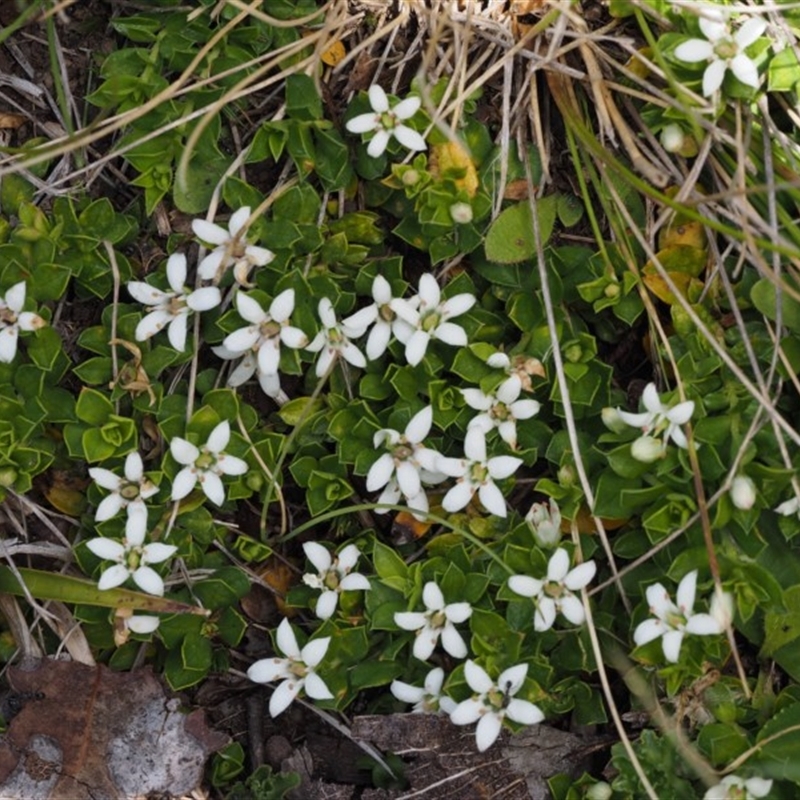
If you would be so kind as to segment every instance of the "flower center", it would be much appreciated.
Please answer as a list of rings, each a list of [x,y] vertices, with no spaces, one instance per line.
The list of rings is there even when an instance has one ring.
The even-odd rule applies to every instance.
[[[309,671],[308,667],[301,661],[290,660],[289,670],[295,677],[302,678],[306,677]]]
[[[557,599],[561,597],[565,594],[565,588],[560,582],[547,581],[544,586],[543,590],[545,594],[552,598]]]
[[[379,117],[381,127],[388,131],[393,129],[397,126],[397,121],[396,116],[391,111],[382,113]]]
[[[392,454],[394,461],[406,461],[414,454],[414,450],[407,442],[402,442],[393,448]]]
[[[472,464],[470,471],[470,480],[472,483],[481,484],[485,482],[488,476],[488,470],[486,466],[476,462]]]
[[[183,294],[171,295],[166,310],[172,316],[178,316],[186,309],[186,300]]]
[[[714,52],[717,57],[723,60],[729,60],[735,57],[739,51],[739,47],[734,39],[729,38],[718,41],[714,46]]]
[[[385,304],[380,306],[378,312],[381,319],[387,322],[390,322],[394,320],[396,315],[391,308],[389,304]]]
[[[338,328],[328,328],[327,331],[327,337],[329,342],[332,347],[339,347],[343,345],[346,339]]]
[[[670,628],[678,630],[682,629],[687,620],[685,615],[677,611],[671,611],[666,614],[664,621]]]
[[[142,557],[142,549],[140,545],[129,549],[125,555],[125,563],[129,571],[132,572],[136,571],[140,565]]]
[[[260,333],[263,338],[268,339],[277,337],[280,333],[281,327],[280,323],[270,319],[269,321],[262,323],[259,328]]]
[[[8,326],[16,324],[17,320],[17,316],[16,312],[9,308],[0,308],[0,322]]]
[[[331,590],[337,590],[339,586],[340,582],[339,575],[335,569],[331,569],[324,575],[323,582],[325,587]]]
[[[489,412],[491,418],[501,421],[508,420],[514,416],[508,406],[503,403],[497,403],[492,406]]]
[[[129,501],[137,499],[140,494],[140,485],[137,483],[126,482],[122,486],[119,493],[122,498]]]
[[[434,330],[439,326],[441,317],[437,310],[432,310],[423,313],[420,322],[421,329],[429,333]]]
[[[435,628],[443,628],[447,621],[447,617],[443,610],[439,611],[433,612],[428,616],[430,627]]]
[[[200,470],[205,471],[211,468],[217,461],[216,457],[211,454],[207,451],[203,450],[195,462],[195,467]]]

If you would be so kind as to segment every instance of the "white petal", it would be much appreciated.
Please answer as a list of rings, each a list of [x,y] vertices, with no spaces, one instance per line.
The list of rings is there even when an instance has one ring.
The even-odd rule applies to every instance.
[[[496,712],[488,712],[479,720],[476,729],[476,741],[479,752],[484,752],[495,742],[499,735],[502,727],[501,717]]]
[[[89,468],[89,474],[96,483],[103,488],[115,491],[118,491],[121,485],[121,479],[114,473],[109,470],[102,468]]]
[[[127,480],[133,482],[141,482],[143,475],[143,463],[140,454],[134,451],[129,454],[126,458],[124,466],[124,473]]]
[[[102,573],[98,582],[98,589],[102,591],[118,587],[126,581],[130,574],[129,570],[121,564],[117,564],[107,569]]]
[[[308,666],[314,668],[320,664],[327,652],[330,642],[330,637],[324,637],[309,641],[303,648],[301,652],[301,660]]]
[[[461,481],[454,486],[447,492],[442,500],[442,505],[445,510],[451,513],[458,511],[467,506],[472,498],[475,487],[465,481]]]
[[[392,108],[392,112],[397,119],[404,120],[411,118],[418,111],[421,106],[421,98],[417,96],[411,96],[401,101]]]
[[[413,497],[419,494],[422,488],[419,472],[409,461],[403,461],[397,466],[396,475],[396,479],[402,493],[407,497]]]
[[[480,501],[486,510],[498,517],[505,518],[507,515],[507,508],[504,496],[495,484],[491,482],[486,482],[479,487],[478,494]]]
[[[17,313],[21,312],[25,303],[26,291],[26,285],[24,280],[15,284],[6,291],[5,298],[5,303],[9,309]]]
[[[424,613],[420,612],[396,612],[394,615],[394,621],[397,626],[404,630],[411,631],[416,631],[424,627],[426,623],[426,619]]]
[[[103,521],[113,518],[123,507],[123,498],[118,494],[114,493],[104,498],[97,508],[95,515],[95,521]]]
[[[199,475],[200,486],[206,497],[218,506],[222,506],[225,501],[225,493],[224,486],[220,477],[216,474],[207,470]]]
[[[334,697],[322,679],[316,673],[313,672],[306,674],[304,686],[307,696],[316,700],[328,700]]]
[[[187,333],[187,321],[188,317],[185,313],[174,317],[168,328],[168,339],[172,347],[179,352],[183,352],[185,348]]]
[[[185,255],[181,253],[173,253],[168,259],[166,269],[168,282],[172,290],[176,293],[183,293],[185,285],[187,270],[187,263]]]
[[[745,783],[746,790],[755,798],[760,798],[768,794],[771,789],[773,783],[773,779],[765,779],[758,777],[754,777],[746,780]]]
[[[711,97],[721,87],[727,67],[726,63],[720,60],[716,60],[711,62],[704,72],[702,84],[702,92],[705,97]]]
[[[277,375],[279,370],[280,354],[279,339],[272,338],[262,343],[258,351],[258,356],[257,361],[259,373],[265,375]]]
[[[158,627],[160,623],[159,617],[150,615],[139,615],[132,616],[125,621],[126,628],[135,633],[145,635],[154,632]]]
[[[472,615],[472,606],[467,602],[458,602],[446,605],[444,611],[447,619],[452,622],[459,623],[466,621]]]
[[[488,460],[487,467],[492,478],[500,480],[504,479],[514,474],[522,464],[522,459],[509,456],[498,456]]]
[[[197,269],[197,273],[200,278],[204,280],[213,280],[217,275],[224,261],[226,256],[224,248],[217,248],[206,256],[201,261]]]
[[[223,347],[235,354],[243,353],[250,350],[260,338],[260,330],[254,325],[236,330],[228,335],[223,342]]]
[[[205,242],[217,245],[225,244],[230,238],[229,232],[220,226],[205,220],[192,220],[192,230],[198,238]]]
[[[328,329],[335,328],[337,323],[335,313],[330,299],[326,298],[322,298],[318,304],[318,315],[324,327]]]
[[[359,134],[375,130],[381,122],[375,113],[369,112],[354,117],[347,122],[345,126],[349,132]]]
[[[583,624],[585,620],[585,610],[583,604],[579,598],[571,594],[562,597],[560,601],[560,610],[563,616],[572,624],[578,626]]]
[[[223,451],[230,439],[230,425],[227,420],[223,420],[213,429],[208,438],[206,446],[211,453],[217,454]]]
[[[288,667],[288,660],[281,658],[267,658],[256,661],[248,668],[247,673],[248,678],[253,681],[259,683],[266,683],[275,681],[283,678],[287,678],[290,674]]]
[[[662,638],[662,647],[666,660],[672,663],[676,663],[679,658],[681,644],[684,633],[678,630],[672,630],[666,632]]]
[[[328,371],[331,367],[338,352],[330,348],[325,348],[320,354],[315,366],[315,374],[318,378],[322,378]]]
[[[343,358],[349,363],[357,367],[362,368],[366,367],[367,362],[365,357],[358,347],[351,342],[347,342],[344,346],[341,351]]]
[[[295,290],[290,288],[285,290],[276,296],[270,305],[269,313],[273,320],[282,323],[286,321],[290,317],[294,310],[295,302]]]
[[[341,591],[354,591],[369,590],[371,587],[369,580],[364,576],[359,573],[353,573],[344,577],[340,582],[339,587]]]
[[[536,610],[534,616],[534,630],[541,632],[548,630],[553,626],[556,616],[556,609],[554,600],[546,596],[539,598]]]
[[[528,664],[519,664],[503,671],[498,677],[497,684],[505,695],[510,696],[515,695],[522,685],[527,675],[528,669]]]
[[[325,573],[331,568],[332,560],[330,553],[324,546],[316,542],[307,542],[303,544],[304,552],[307,558],[320,573]]]
[[[284,325],[281,329],[280,338],[283,344],[292,349],[300,349],[305,347],[308,343],[308,338],[304,331],[296,327]]]
[[[458,725],[468,725],[473,723],[480,719],[481,715],[486,707],[482,701],[476,698],[469,698],[456,706],[450,714],[450,719],[453,724]]]
[[[693,570],[685,575],[680,582],[677,591],[676,599],[677,605],[680,611],[688,616],[691,612],[694,605],[696,593],[696,586],[698,574],[697,570]]]
[[[125,549],[121,543],[104,537],[99,537],[86,542],[87,548],[94,554],[100,558],[106,560],[119,561],[124,557]]]
[[[141,590],[149,594],[157,596],[163,596],[164,592],[164,584],[162,578],[151,568],[147,566],[141,566],[133,572],[132,577],[134,581]]]
[[[413,686],[404,682],[395,679],[390,686],[391,693],[400,701],[413,704],[422,701],[426,692],[422,688]]]
[[[146,315],[138,324],[135,331],[135,339],[138,341],[145,341],[158,333],[175,318],[172,314],[164,310],[158,309]]]
[[[513,416],[518,420],[523,420],[528,419],[538,414],[541,408],[540,404],[536,400],[518,400],[510,406]]]
[[[373,158],[378,158],[383,154],[392,135],[387,131],[381,129],[376,131],[376,132],[368,144],[367,151],[368,155]]]
[[[368,95],[371,108],[378,113],[386,113],[389,109],[389,102],[386,94],[382,87],[377,84],[372,84],[369,88]]]
[[[407,341],[405,351],[405,356],[407,361],[410,365],[414,366],[420,363],[425,355],[430,337],[428,332],[421,330],[416,330]]]
[[[338,567],[339,571],[346,573],[353,569],[357,563],[361,554],[357,546],[353,544],[349,544],[342,549],[337,555]]]
[[[367,476],[366,485],[367,491],[371,492],[376,491],[386,485],[389,481],[394,473],[394,461],[390,453],[385,453],[371,466]]]
[[[366,345],[366,352],[368,360],[375,360],[383,355],[387,348],[391,337],[391,325],[381,320],[376,323],[371,330]]]
[[[195,471],[192,467],[188,466],[178,472],[174,479],[171,496],[171,500],[180,500],[187,496],[195,487],[197,480],[197,475]]]
[[[734,39],[740,48],[744,49],[756,41],[763,34],[767,27],[767,23],[765,19],[759,16],[753,16],[741,26],[734,36]]]
[[[477,429],[467,430],[464,442],[464,450],[465,454],[471,461],[485,463],[486,461],[486,445],[485,436],[483,432]]]
[[[304,683],[301,679],[293,678],[285,680],[274,690],[269,703],[269,711],[271,716],[275,718],[285,710],[297,696]]]
[[[736,78],[741,82],[753,88],[758,88],[759,84],[758,71],[756,65],[748,56],[743,53],[739,53],[730,61],[730,67]]]
[[[566,550],[562,548],[558,548],[549,560],[547,572],[547,579],[557,583],[561,583],[567,575],[570,565],[570,557]]]
[[[564,580],[564,584],[569,590],[576,591],[582,589],[589,584],[596,574],[596,566],[595,561],[591,560],[577,566],[568,573]]]
[[[686,632],[698,635],[713,635],[721,633],[722,629],[718,621],[709,614],[699,613],[691,616],[688,620],[685,627]]]
[[[513,575],[508,580],[508,587],[515,593],[524,597],[531,598],[539,595],[543,587],[543,581],[535,579],[531,577],[523,575]]]
[[[694,410],[694,401],[686,401],[676,405],[667,412],[666,416],[669,421],[677,425],[682,425],[689,421]]]
[[[173,545],[169,545],[158,542],[153,542],[143,547],[143,557],[142,562],[146,564],[156,564],[165,561],[173,556],[177,551],[177,547]]]
[[[708,60],[714,56],[713,46],[710,42],[699,39],[691,39],[680,44],[675,48],[674,53],[675,57],[682,61],[689,63],[694,63]]]
[[[414,657],[422,661],[427,661],[433,654],[439,634],[439,630],[433,630],[426,625],[418,634],[415,639],[412,650]]]
[[[466,681],[470,688],[475,692],[481,694],[487,693],[494,687],[494,683],[484,669],[470,659],[465,662],[464,669],[464,673]]]
[[[433,337],[452,346],[466,346],[468,343],[468,338],[466,333],[462,327],[453,323],[447,322],[441,322],[432,333]]]
[[[637,625],[633,635],[635,645],[640,646],[646,644],[661,636],[665,633],[666,629],[661,620],[650,618]]]
[[[358,338],[363,335],[367,328],[374,323],[377,317],[378,310],[376,304],[372,304],[361,309],[353,314],[342,320],[342,324],[345,329],[348,336],[352,338]]]
[[[468,653],[467,647],[462,637],[453,625],[447,624],[442,630],[441,634],[442,646],[446,652],[455,658],[462,659],[466,657]]]
[[[371,291],[374,301],[380,306],[388,304],[392,300],[391,286],[387,280],[381,275],[377,275],[374,280]]]
[[[492,407],[493,403],[492,398],[483,393],[480,389],[474,388],[460,389],[463,397],[468,406],[476,410],[483,411],[487,411]]]
[[[417,444],[421,443],[425,437],[429,434],[433,418],[433,413],[432,406],[428,405],[413,416],[405,428],[404,435],[408,441]]]
[[[251,207],[242,207],[232,214],[229,220],[228,226],[231,238],[237,236],[242,230],[250,216]]]
[[[444,680],[444,669],[437,667],[428,672],[424,681],[424,691],[431,696],[437,696],[440,694]]]
[[[669,594],[659,582],[648,587],[646,591],[646,597],[648,604],[655,615],[662,619],[667,615],[677,610],[671,600]]]
[[[245,249],[245,254],[249,262],[258,266],[264,266],[270,263],[275,258],[275,254],[273,252],[266,248],[254,245],[248,245]]]
[[[468,293],[461,293],[449,298],[442,304],[441,309],[443,315],[448,319],[461,315],[473,307],[476,302],[476,297]]]
[[[443,595],[437,583],[430,581],[425,584],[422,597],[425,607],[429,610],[441,611],[444,607],[445,603]]]
[[[174,459],[179,463],[185,465],[193,464],[200,457],[200,452],[198,448],[186,440],[180,437],[174,437],[170,443],[170,452]]]
[[[187,306],[192,310],[200,312],[209,310],[219,305],[222,301],[220,290],[216,287],[201,287],[188,294],[186,298]]]
[[[538,724],[544,719],[544,715],[541,711],[535,704],[519,699],[511,700],[506,709],[506,715],[512,720],[521,724],[530,725]]]
[[[133,503],[128,505],[128,511],[125,529],[125,537],[128,547],[136,547],[141,545],[144,541],[147,530],[147,511],[146,506],[142,503]]]
[[[279,650],[285,655],[291,658],[300,659],[300,651],[295,634],[287,618],[284,618],[276,630],[276,642]]]
[[[405,147],[413,151],[423,151],[427,149],[427,145],[424,138],[421,134],[409,127],[404,125],[398,125],[391,131],[395,138]]]

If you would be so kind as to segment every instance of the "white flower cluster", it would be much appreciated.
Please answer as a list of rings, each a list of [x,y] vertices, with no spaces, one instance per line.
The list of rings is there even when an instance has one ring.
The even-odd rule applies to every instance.
[[[20,331],[35,331],[46,325],[45,320],[37,314],[23,311],[26,295],[26,282],[18,282],[7,290],[4,297],[0,299],[0,363],[11,363],[16,355],[19,335]]]

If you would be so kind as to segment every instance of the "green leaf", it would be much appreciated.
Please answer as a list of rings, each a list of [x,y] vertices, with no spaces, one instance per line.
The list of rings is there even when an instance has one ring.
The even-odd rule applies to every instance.
[[[285,86],[286,110],[289,117],[300,120],[309,121],[322,119],[322,104],[312,78],[305,74],[291,74],[286,79]]]
[[[196,583],[192,589],[204,607],[214,610],[234,605],[240,599],[250,591],[250,582],[242,571],[234,567],[227,567],[217,571],[210,577]]]
[[[321,398],[303,397],[297,397],[284,404],[278,413],[279,417],[288,425],[294,427],[298,425],[302,420],[308,421],[314,413],[323,409],[325,405]]]
[[[110,400],[104,395],[93,389],[84,387],[79,396],[76,407],[76,414],[79,419],[87,424],[99,427],[107,422],[110,415],[114,413],[114,408]]]
[[[707,754],[713,766],[720,767],[728,764],[748,749],[749,743],[746,735],[737,727],[729,724],[717,723],[703,725],[698,736],[698,746],[703,753]]]
[[[533,222],[530,205],[527,200],[505,209],[491,225],[487,233],[485,242],[486,256],[492,262],[504,264],[518,263],[533,257],[536,252],[536,244],[533,227]],[[555,222],[558,199],[557,194],[540,199],[537,203],[538,222],[542,245],[546,244],[552,233]]]
[[[777,321],[777,299],[776,286],[769,279],[760,279],[751,289],[751,300],[759,311],[772,321]],[[794,332],[800,332],[800,303],[785,291],[781,291],[781,323]]]
[[[797,754],[800,750],[800,703],[793,703],[779,712],[760,729],[756,741],[760,748],[759,752],[747,762],[750,769],[761,776],[789,780],[800,785],[800,762],[797,758]]]
[[[381,579],[390,586],[400,591],[405,591],[408,579],[408,567],[395,550],[376,540],[373,550],[373,562],[376,572]]]
[[[793,47],[787,47],[771,58],[768,69],[768,91],[790,91],[796,88],[800,80],[800,63]]]

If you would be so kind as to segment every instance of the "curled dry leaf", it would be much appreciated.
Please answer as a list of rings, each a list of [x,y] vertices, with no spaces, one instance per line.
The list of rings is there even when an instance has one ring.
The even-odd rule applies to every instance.
[[[33,660],[8,670],[11,691],[21,707],[0,739],[0,796],[6,800],[54,799],[93,800],[100,797],[125,798],[156,794],[182,795],[199,786],[207,757],[226,743],[226,737],[206,727],[203,712],[180,713],[178,700],[166,697],[162,686],[149,669],[125,673],[115,672],[102,665],[91,667],[69,661]]]

